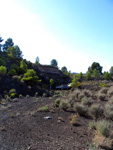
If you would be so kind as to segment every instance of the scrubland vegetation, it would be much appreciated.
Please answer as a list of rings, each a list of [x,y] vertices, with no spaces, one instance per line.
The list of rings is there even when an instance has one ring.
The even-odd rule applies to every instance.
[[[13,40],[10,37],[2,46],[0,53],[0,115],[0,120],[1,122],[0,127],[1,141],[0,148],[4,150],[11,149],[31,149],[44,149],[48,147],[48,149],[74,149],[78,150],[79,148],[83,150],[87,149],[91,150],[98,150],[113,149],[113,67],[111,67],[109,72],[102,72],[102,67],[98,62],[93,62],[86,73],[73,74],[67,71],[67,69],[64,65],[59,72],[62,76],[61,78],[55,74],[43,74],[38,68],[39,64],[39,59],[37,56],[35,64],[22,58],[22,52],[18,46],[14,44]],[[72,84],[72,88],[69,90],[56,90],[55,87],[61,84],[68,84],[70,81]],[[23,127],[18,129],[22,136],[22,140],[25,140],[23,145],[17,142],[19,139],[20,134],[18,133],[15,125],[16,123]],[[11,145],[11,140],[8,144],[9,135],[12,131],[13,129],[15,134],[17,134],[17,140],[15,139],[12,133],[11,137],[12,141],[14,141],[18,145]],[[53,58],[49,67],[58,68],[58,62]],[[42,120],[46,116],[47,119],[50,115],[50,122]],[[29,141],[34,143],[28,146]],[[30,141],[33,138],[34,138],[35,143]],[[4,142],[3,138],[7,139],[6,143]],[[29,133],[34,136],[35,137],[30,137]],[[0,42],[3,42],[2,38],[0,38]],[[79,82],[82,86],[77,86]],[[29,140],[26,140],[26,135]],[[45,136],[47,131],[47,137]],[[58,137],[62,139],[58,140]],[[53,142],[51,147],[51,141]],[[41,138],[42,134],[44,136]],[[39,144],[42,142],[42,145]],[[39,126],[39,128],[35,126]]]

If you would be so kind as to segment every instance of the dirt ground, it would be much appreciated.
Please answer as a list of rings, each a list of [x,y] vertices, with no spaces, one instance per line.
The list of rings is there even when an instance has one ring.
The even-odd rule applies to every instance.
[[[88,150],[89,145],[92,141],[93,134],[91,130],[90,131],[88,126],[90,119],[88,118],[82,117],[78,117],[77,120],[77,125],[73,127],[70,123],[70,117],[76,112],[70,111],[65,111],[61,110],[58,108],[53,109],[53,106],[55,98],[54,97],[48,98],[39,97],[41,98],[28,97],[30,98],[19,98],[12,102],[3,102],[0,106],[0,150]],[[41,107],[47,105],[50,109],[50,111],[48,112],[40,112],[36,111]],[[61,122],[58,121],[58,117],[59,117],[63,118]],[[45,119],[46,115],[51,117],[51,119]]]

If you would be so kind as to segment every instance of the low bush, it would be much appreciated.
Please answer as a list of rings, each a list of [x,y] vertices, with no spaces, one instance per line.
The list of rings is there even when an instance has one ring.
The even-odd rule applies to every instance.
[[[108,96],[111,97],[113,96],[113,86],[111,86],[108,91]]]
[[[19,98],[22,98],[24,96],[21,94],[19,94]]]
[[[5,66],[0,66],[0,73],[1,75],[5,75],[7,72],[7,70]]]
[[[92,100],[86,97],[83,97],[81,101],[83,105],[90,106],[92,104]]]
[[[37,111],[42,112],[48,112],[49,110],[50,109],[46,106],[42,106],[44,107],[40,107]]]
[[[94,121],[90,122],[89,123],[89,128],[94,129],[96,129],[96,122]]]
[[[107,87],[108,85],[104,83],[99,83],[99,85],[103,87]]]
[[[94,104],[90,107],[89,112],[90,115],[93,119],[97,119],[103,116],[103,111],[104,113],[102,106],[101,108],[98,104]]]
[[[78,99],[80,99],[81,100],[84,96],[82,93],[78,95]]]
[[[106,120],[101,120],[103,121],[97,121],[96,124],[96,129],[99,133],[101,135],[107,137],[109,137],[111,130],[112,125],[111,127],[112,124],[108,121]]]
[[[61,108],[65,111],[70,107],[69,101],[68,103],[66,100],[61,100],[59,106]]]
[[[9,75],[17,75],[17,73],[15,69],[10,69],[8,72]]]
[[[77,124],[77,119],[76,121],[77,116],[75,115],[74,115],[71,117],[70,124],[75,125]]]
[[[9,95],[12,99],[13,98],[16,96],[16,89],[12,89],[10,90],[9,91]]]
[[[61,98],[60,100],[59,98],[55,100],[55,106],[58,107],[59,107],[59,105],[61,101]]]
[[[100,101],[104,101],[106,97],[106,95],[104,94],[98,93],[98,98]]]
[[[113,104],[109,103],[107,104],[105,105],[107,106],[105,106],[107,118],[110,118],[108,119],[113,120]]]
[[[87,115],[88,108],[85,106],[81,104],[77,104],[74,106],[74,110],[81,116],[83,116]]]

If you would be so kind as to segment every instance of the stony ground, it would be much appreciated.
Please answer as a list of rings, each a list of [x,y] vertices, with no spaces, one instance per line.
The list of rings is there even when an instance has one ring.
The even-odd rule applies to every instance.
[[[27,99],[25,98],[19,98],[16,100],[12,102],[2,102],[2,104],[0,104],[0,150],[88,150],[89,144],[92,140],[93,134],[91,130],[90,131],[88,126],[90,119],[88,118],[82,117],[78,117],[77,120],[77,125],[73,127],[70,123],[70,119],[73,114],[75,114],[75,112],[71,111],[72,110],[66,111],[61,110],[58,108],[53,108],[54,101],[55,99],[54,97],[48,98],[42,98],[44,97],[37,98],[31,97]],[[50,112],[40,112],[36,111],[41,107],[46,105],[49,107]],[[45,119],[46,115],[51,117],[51,119]],[[62,118],[60,121],[58,119],[59,117]]]

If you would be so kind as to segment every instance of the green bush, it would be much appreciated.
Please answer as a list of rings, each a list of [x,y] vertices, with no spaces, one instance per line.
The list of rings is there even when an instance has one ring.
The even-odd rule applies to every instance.
[[[89,70],[86,75],[86,79],[89,80],[91,79],[91,72]]]
[[[5,66],[0,66],[0,74],[5,75],[7,72],[7,70]]]
[[[104,75],[104,79],[106,80],[110,80],[111,78],[111,74],[107,72],[105,72]]]
[[[50,109],[46,106],[42,106],[44,107],[40,107],[38,110],[38,111],[43,112],[48,112],[49,110]]]
[[[38,83],[42,81],[37,79],[40,77],[37,76],[35,71],[32,69],[28,69],[26,73],[24,75],[23,81],[27,82],[28,83]]]
[[[87,115],[87,111],[88,111],[87,107],[81,104],[77,104],[74,106],[74,110],[81,116],[83,116]]]
[[[28,68],[26,63],[22,60],[20,63],[20,68],[22,73],[26,73]]]
[[[89,127],[92,129],[96,129],[96,122],[94,121],[90,122],[89,123]]]
[[[78,80],[74,75],[72,82],[71,83],[71,87],[77,87],[78,83],[77,85]]]
[[[13,75],[17,75],[17,73],[15,69],[10,69],[8,73],[8,74]]]
[[[111,128],[111,123],[110,122],[106,120],[104,120],[96,122],[96,129],[99,133],[100,134],[103,136],[108,137],[110,136]]]
[[[59,105],[61,101],[59,98],[55,100],[55,106],[58,107],[59,107]]]
[[[99,85],[103,87],[107,87],[108,85],[104,83],[99,83]]]
[[[59,106],[61,108],[65,111],[70,107],[69,101],[68,103],[66,100],[61,100]]]
[[[93,71],[93,75],[96,79],[97,78],[99,77],[99,73],[97,69],[95,68]]]
[[[89,110],[89,114],[91,115],[93,119],[97,119],[103,116],[103,108],[98,105],[99,104],[95,104],[91,106]]]
[[[85,98],[81,98],[83,99],[81,100],[83,105],[90,106],[92,103],[91,99],[90,99],[86,97],[83,97]]]
[[[9,92],[9,96],[12,98],[16,96],[16,89],[11,89]]]
[[[6,62],[5,62],[4,58],[0,57],[0,66],[6,66]]]
[[[15,96],[15,93],[11,93],[10,96],[12,98],[16,97]]]

